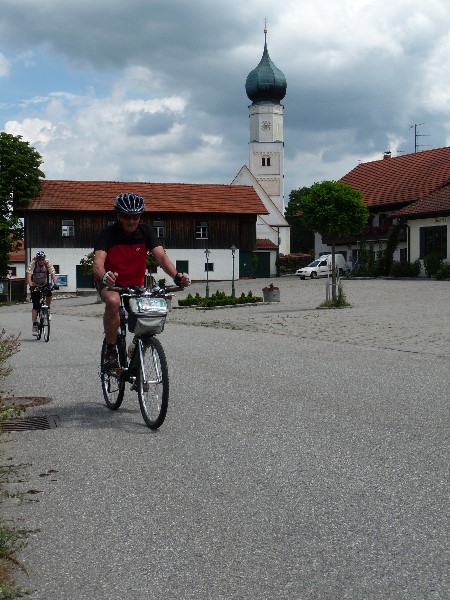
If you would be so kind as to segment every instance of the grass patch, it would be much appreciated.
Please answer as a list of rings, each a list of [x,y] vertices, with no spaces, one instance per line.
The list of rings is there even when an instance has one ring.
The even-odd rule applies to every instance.
[[[338,293],[335,299],[327,300],[320,304],[320,308],[344,308],[351,307],[351,305],[348,301],[343,290],[343,287],[341,283],[339,283],[338,288]]]
[[[4,519],[0,519],[0,600],[10,600],[30,595],[30,591],[19,588],[14,580],[14,570],[18,568],[25,570],[17,557],[17,553],[25,544],[27,532],[17,529],[14,523],[7,523]],[[20,344],[19,335],[6,335],[4,328],[0,332],[0,380],[5,379],[13,369],[6,363],[19,349]],[[0,390],[0,420],[5,421],[15,417],[26,409],[22,406],[10,404],[5,405],[2,401],[5,395]],[[3,489],[8,480],[8,475],[11,471],[11,468],[2,467],[0,473],[0,502],[3,498],[11,496]]]

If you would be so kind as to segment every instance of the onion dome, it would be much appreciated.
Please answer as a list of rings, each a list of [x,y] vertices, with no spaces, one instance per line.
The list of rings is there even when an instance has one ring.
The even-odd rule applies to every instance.
[[[267,48],[267,30],[265,30],[265,40],[264,51],[260,62],[256,68],[251,71],[247,77],[245,86],[246,94],[253,104],[279,104],[286,94],[287,85],[285,75],[274,64],[270,58]]]

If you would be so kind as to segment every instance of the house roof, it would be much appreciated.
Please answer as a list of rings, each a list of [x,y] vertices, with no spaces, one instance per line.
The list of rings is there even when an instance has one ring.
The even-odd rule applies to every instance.
[[[404,216],[420,218],[420,217],[446,214],[450,214],[450,185],[449,185],[434,192],[425,198],[419,200],[393,213],[396,216]]]
[[[41,183],[41,194],[27,207],[17,212],[36,210],[99,211],[112,211],[115,198],[118,194],[126,192],[138,194],[144,198],[147,210],[154,212],[222,213],[255,214],[267,214],[267,209],[252,186],[242,186],[211,184],[157,183],[125,182],[85,181],[50,180],[43,179]]]
[[[272,240],[265,238],[257,238],[256,241],[256,247],[258,250],[267,249],[269,250],[278,249],[278,247]]]
[[[9,263],[18,262],[23,262],[25,261],[25,257],[24,242],[20,240],[19,245],[19,249],[16,251],[10,252],[8,256],[8,261]]]
[[[450,147],[436,149],[390,158],[360,164],[339,180],[363,192],[363,201],[369,206],[399,205],[421,200],[438,190],[450,182]]]

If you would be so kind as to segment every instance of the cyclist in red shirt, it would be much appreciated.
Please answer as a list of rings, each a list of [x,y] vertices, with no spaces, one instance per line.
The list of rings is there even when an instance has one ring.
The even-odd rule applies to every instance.
[[[145,210],[143,198],[131,193],[124,193],[117,196],[114,206],[116,211],[118,222],[102,230],[98,235],[94,248],[93,272],[97,287],[102,299],[105,303],[104,326],[107,349],[105,366],[110,369],[119,368],[116,343],[119,324],[119,312],[120,298],[118,293],[106,288],[115,287],[144,286],[147,257],[148,252],[152,253],[158,264],[174,281],[176,285],[186,287],[191,284],[188,275],[177,272],[176,268],[166,254],[153,228],[149,225],[140,223],[140,219]]]

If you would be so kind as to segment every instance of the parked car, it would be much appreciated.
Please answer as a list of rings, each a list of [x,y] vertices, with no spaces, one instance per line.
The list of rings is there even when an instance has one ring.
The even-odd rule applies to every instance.
[[[295,274],[298,277],[303,280],[307,277],[311,278],[311,279],[319,277],[326,277],[331,276],[332,264],[332,254],[327,255],[323,255],[309,264],[308,266],[298,269]],[[348,267],[342,254],[335,254],[335,265],[337,273],[340,277],[349,271]]]

